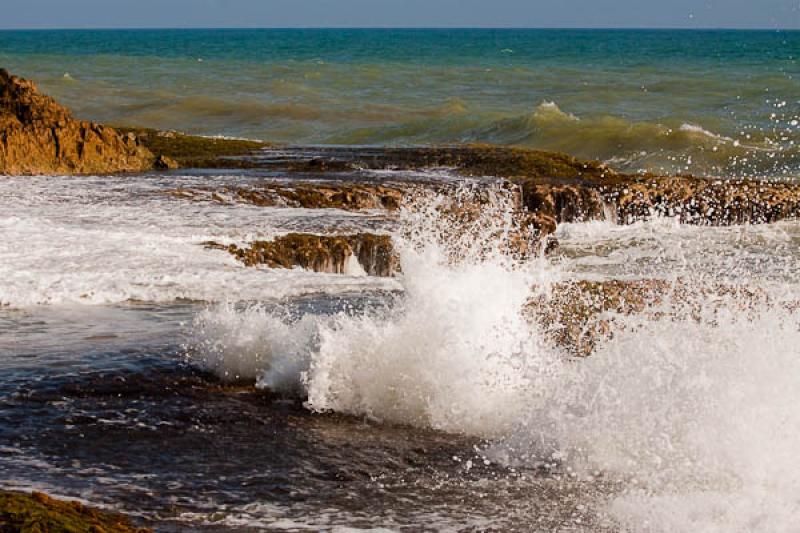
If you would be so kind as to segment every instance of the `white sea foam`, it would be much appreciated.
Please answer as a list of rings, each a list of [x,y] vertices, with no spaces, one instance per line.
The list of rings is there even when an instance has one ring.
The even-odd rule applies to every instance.
[[[565,112],[560,108],[556,102],[550,101],[544,101],[535,108],[533,116],[537,118],[544,119],[565,120],[571,122],[579,122],[581,118],[571,113]]]
[[[332,322],[321,324],[319,350],[314,353],[306,379],[309,406],[315,410],[332,410],[368,416],[380,420],[420,425],[450,431],[489,435],[509,429],[521,416],[524,405],[515,400],[527,391],[538,389],[538,381],[547,379],[555,367],[545,354],[556,356],[545,347],[535,328],[525,320],[521,310],[528,297],[534,273],[522,269],[511,271],[492,261],[444,268],[445,258],[430,250],[419,252],[407,250],[403,258],[405,296],[399,309],[388,316],[336,317]]]
[[[392,309],[383,313],[346,314],[295,321],[264,311],[235,312],[229,308],[208,312],[199,322],[206,340],[217,347],[207,352],[207,361],[223,376],[232,372],[258,380],[259,386],[303,392],[311,409],[342,412],[486,437],[494,441],[490,458],[518,467],[557,462],[583,478],[599,475],[620,484],[605,506],[607,515],[629,531],[791,531],[800,517],[800,473],[793,453],[800,429],[800,357],[800,325],[797,314],[780,304],[798,295],[795,284],[768,284],[769,301],[726,306],[724,297],[707,306],[698,293],[693,319],[675,320],[646,317],[617,317],[623,326],[588,359],[571,360],[546,340],[537,326],[528,322],[523,309],[533,284],[545,288],[569,273],[564,262],[557,267],[545,261],[519,262],[486,244],[506,229],[502,203],[467,232],[468,239],[454,238],[435,203],[404,214],[408,231],[399,235],[404,295]],[[725,240],[719,246],[749,239],[768,247],[771,239],[791,239],[797,228],[789,225],[748,234],[705,228],[687,229],[663,220],[628,228],[599,224],[569,227],[560,235],[569,245],[590,239],[620,239],[635,248],[653,237],[653,229],[668,232],[667,247],[702,236],[699,245],[683,248],[684,262],[696,261],[696,280],[711,280],[716,263],[699,261],[707,244]],[[745,283],[747,276],[728,278]]]
[[[329,410],[369,416],[377,419],[487,435],[510,429],[522,413],[512,407],[522,391],[535,389],[555,366],[538,354],[558,355],[546,348],[537,330],[520,312],[530,295],[530,287],[548,273],[545,261],[519,262],[502,252],[502,235],[513,229],[508,191],[497,189],[494,200],[462,235],[448,233],[447,199],[435,196],[403,213],[406,230],[396,237],[401,258],[403,295],[392,310],[358,316],[347,314],[325,317],[292,322],[279,313],[254,308],[240,313],[227,306],[202,314],[197,322],[195,348],[203,365],[224,377],[238,376],[257,379],[260,386],[284,388],[282,371],[277,379],[274,368],[303,368],[302,377],[311,410]],[[458,201],[470,201],[476,191],[468,191]]]
[[[591,278],[618,279],[673,278],[699,275],[735,283],[768,283],[797,288],[800,278],[800,224],[792,220],[770,224],[717,227],[682,225],[675,218],[655,217],[651,220],[628,225],[616,225],[609,222],[569,223],[559,224],[556,235],[561,246],[558,252],[559,262],[566,275]]]
[[[200,313],[195,320],[193,329],[192,358],[195,363],[229,381],[257,380],[260,386],[279,392],[293,395],[301,391],[301,373],[307,369],[311,353],[316,349],[318,319],[308,314],[296,322],[276,311],[269,311],[257,305],[238,310],[230,304],[225,304]]]
[[[256,239],[268,239],[288,231],[325,231],[330,225],[341,231],[357,231],[380,220],[373,214],[360,214],[328,209],[322,216],[317,209],[275,209],[244,205],[227,205],[214,202],[194,202],[167,196],[166,189],[232,181],[232,177],[140,176],[103,178],[34,177],[2,178],[0,185],[0,304],[19,306],[43,304],[104,304],[136,300],[166,302],[180,298],[211,301],[261,300],[319,292],[347,292],[360,289],[396,289],[394,281],[365,276],[353,269],[354,276],[325,275],[299,270],[277,270],[245,267],[224,251],[206,249],[202,243],[212,240],[224,243],[244,243]]]
[[[702,127],[697,125],[688,123],[683,123],[680,128],[680,131],[690,133],[695,133],[709,138],[722,143],[729,142],[733,142],[732,138],[717,134]]]

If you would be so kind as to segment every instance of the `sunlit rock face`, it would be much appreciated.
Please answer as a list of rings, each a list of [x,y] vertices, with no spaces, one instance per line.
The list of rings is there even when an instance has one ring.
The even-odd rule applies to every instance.
[[[69,110],[61,106],[51,98],[40,93],[33,82],[9,74],[6,70],[0,69],[0,174],[13,174],[108,173],[127,171],[140,171],[152,167],[154,158],[151,152],[139,143],[135,135],[121,135],[112,128],[98,124],[74,119]]]
[[[291,268],[298,267],[317,272],[327,273],[389,277],[395,273],[399,267],[397,256],[393,248],[390,236],[364,233],[342,236],[325,236],[296,233],[292,233],[269,241],[256,241],[245,247],[231,245],[226,247],[215,243],[207,243],[208,247],[225,249],[248,266],[264,265],[271,268]]]
[[[317,209],[336,208],[350,211],[376,209],[397,210],[411,187],[388,186],[369,184],[339,183],[328,184],[310,183],[300,183],[288,185],[276,183],[264,183],[250,187],[239,187],[235,186],[188,188],[175,189],[169,192],[172,196],[201,201],[207,200],[230,204],[246,204],[264,207],[284,207]]]

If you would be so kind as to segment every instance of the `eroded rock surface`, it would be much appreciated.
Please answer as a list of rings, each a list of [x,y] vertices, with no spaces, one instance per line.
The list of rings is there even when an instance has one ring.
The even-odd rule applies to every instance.
[[[155,157],[133,134],[120,134],[112,128],[91,122],[77,120],[72,117],[70,111],[56,103],[53,99],[40,93],[33,82],[11,75],[5,69],[0,69],[0,174],[15,174],[108,173],[127,171],[139,171],[151,168]]]
[[[723,226],[748,223],[757,224],[797,218],[800,214],[800,184],[783,182],[747,180],[717,180],[705,178],[679,177],[658,177],[639,179],[600,188],[604,198],[616,207],[616,218],[619,223],[630,223],[659,215],[677,217],[680,223]]]
[[[386,277],[394,275],[398,269],[399,262],[389,236],[364,233],[338,236],[325,236],[296,233],[291,233],[269,241],[255,241],[245,248],[234,245],[225,246],[215,243],[206,243],[208,247],[226,250],[248,266],[264,265],[273,268],[290,268],[299,267],[317,272],[343,274],[355,274],[351,260],[355,259],[360,267],[367,275]]]
[[[408,148],[361,148],[265,149],[248,159],[250,165],[277,172],[330,173],[353,172],[360,170],[405,170],[412,171],[446,167],[456,174],[471,178],[496,177],[506,179],[520,188],[525,209],[536,217],[538,225],[544,234],[558,223],[604,220],[625,224],[663,215],[676,217],[682,224],[727,225],[746,223],[768,223],[800,216],[800,184],[786,181],[721,179],[685,176],[622,175],[598,161],[583,161],[564,154],[517,148],[486,145],[462,145],[458,146]],[[289,204],[302,205],[337,206],[342,203],[331,189],[336,187],[325,184],[313,184],[299,189],[295,198],[280,194]],[[399,197],[392,192],[390,201],[366,201],[363,208],[382,207],[395,208]],[[274,202],[275,190],[252,196],[252,202]],[[353,209],[360,209],[359,201],[344,202]],[[437,187],[436,183],[416,183],[425,187]],[[360,193],[351,185],[354,195]]]
[[[346,210],[367,210],[376,209],[397,210],[402,203],[403,198],[408,192],[408,188],[368,184],[359,184],[343,182],[321,183],[302,182],[294,184],[265,183],[249,187],[241,187],[227,186],[215,188],[210,187],[186,189],[176,189],[169,192],[172,196],[201,200],[208,200],[224,203],[241,203],[267,207],[284,207],[317,209],[334,208]]]
[[[125,515],[98,510],[76,501],[67,501],[57,500],[39,492],[29,494],[5,491],[0,491],[0,532],[25,532],[36,533],[57,532],[70,533],[85,532],[102,533],[149,533],[150,529],[136,528]]]
[[[609,220],[621,224],[629,224],[659,216],[671,216],[685,224],[724,226],[749,223],[754,224],[768,223],[800,217],[800,185],[788,182],[745,180],[717,180],[706,178],[682,177],[630,177],[623,179],[577,184],[540,183],[535,180],[522,180],[525,206],[531,211],[551,217],[557,222],[581,222],[593,220]]]

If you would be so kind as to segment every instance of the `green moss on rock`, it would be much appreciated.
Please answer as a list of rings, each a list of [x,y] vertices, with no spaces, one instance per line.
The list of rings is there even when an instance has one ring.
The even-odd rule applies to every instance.
[[[135,527],[125,515],[103,511],[86,506],[76,501],[60,501],[38,492],[30,494],[5,491],[0,491],[0,532],[7,533],[15,532],[24,533],[144,533],[152,530]]]
[[[148,128],[139,128],[121,127],[116,130],[126,134],[131,133],[147,148],[158,157],[174,161],[181,167],[209,168],[230,167],[250,167],[257,166],[255,162],[244,160],[238,160],[233,158],[248,156],[271,145],[265,142],[237,139],[230,139],[196,136],[170,131],[166,132]]]

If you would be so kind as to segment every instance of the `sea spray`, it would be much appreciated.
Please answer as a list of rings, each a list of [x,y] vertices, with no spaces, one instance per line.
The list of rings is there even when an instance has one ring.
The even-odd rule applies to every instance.
[[[751,291],[732,291],[710,297],[708,272],[682,280],[681,300],[664,299],[652,313],[616,317],[614,333],[589,358],[573,359],[549,341],[547,333],[529,319],[526,309],[532,290],[548,291],[565,275],[564,264],[555,265],[540,257],[524,258],[509,252],[507,237],[514,231],[508,198],[495,188],[497,195],[460,234],[453,225],[462,213],[450,209],[442,196],[424,199],[402,213],[404,223],[395,240],[401,257],[403,293],[380,312],[335,314],[298,319],[264,309],[243,312],[228,307],[207,312],[198,321],[206,334],[205,365],[223,376],[238,375],[257,380],[258,386],[302,394],[313,411],[332,411],[483,437],[493,443],[486,455],[488,460],[515,468],[557,467],[585,480],[602,477],[618,488],[604,501],[589,500],[626,531],[791,531],[800,516],[800,475],[794,455],[800,421],[797,393],[800,377],[800,322],[791,302],[794,285],[764,286],[756,299]],[[740,283],[753,284],[745,268]],[[724,281],[735,282],[734,271],[728,271]],[[463,189],[455,198],[467,198],[472,193]],[[665,221],[662,229],[682,230]]]
[[[315,350],[317,324],[312,314],[294,320],[286,310],[253,305],[238,309],[232,303],[225,303],[199,313],[194,322],[192,342],[188,354],[192,362],[229,382],[250,381],[258,380],[260,386],[281,393],[292,395],[301,394],[300,374],[307,368],[310,355]]]
[[[251,306],[243,313],[228,305],[201,313],[195,324],[194,360],[226,379],[257,379],[260,386],[287,382],[275,377],[275,368],[296,370],[295,383],[302,378],[309,408],[319,411],[333,410],[385,420],[487,436],[510,429],[524,407],[523,395],[535,390],[559,367],[551,361],[559,355],[547,346],[535,325],[522,312],[533,288],[554,272],[540,256],[518,251],[535,249],[533,242],[519,248],[519,239],[535,235],[520,227],[514,215],[516,204],[515,191],[502,184],[480,185],[465,185],[449,194],[423,193],[401,213],[401,224],[394,241],[401,259],[403,294],[379,312],[306,317],[297,322],[284,313]]]
[[[563,373],[555,395],[530,412],[513,437],[502,440],[493,450],[497,457],[516,464],[515,457],[524,463],[554,455],[575,471],[590,477],[598,471],[621,481],[625,487],[609,504],[609,514],[632,531],[701,531],[705,532],[792,531],[800,518],[800,474],[795,457],[796,443],[800,433],[800,405],[797,391],[800,384],[800,361],[797,349],[800,342],[799,318],[783,305],[760,305],[744,310],[732,301],[730,307],[708,306],[697,318],[686,320],[628,318],[624,327],[592,356]],[[540,435],[546,435],[545,447]]]
[[[390,317],[339,317],[321,328],[319,352],[314,356],[306,378],[309,407],[315,410],[330,410],[365,415],[381,420],[425,426],[448,431],[488,436],[511,429],[526,407],[523,398],[540,388],[540,382],[551,379],[557,354],[546,347],[538,330],[521,312],[535,283],[546,270],[538,260],[521,260],[508,250],[508,238],[515,230],[510,197],[493,190],[494,195],[473,221],[462,228],[454,228],[452,216],[463,217],[460,208],[480,192],[455,194],[456,210],[439,196],[404,213],[405,230],[398,238],[404,289],[403,302]]]

